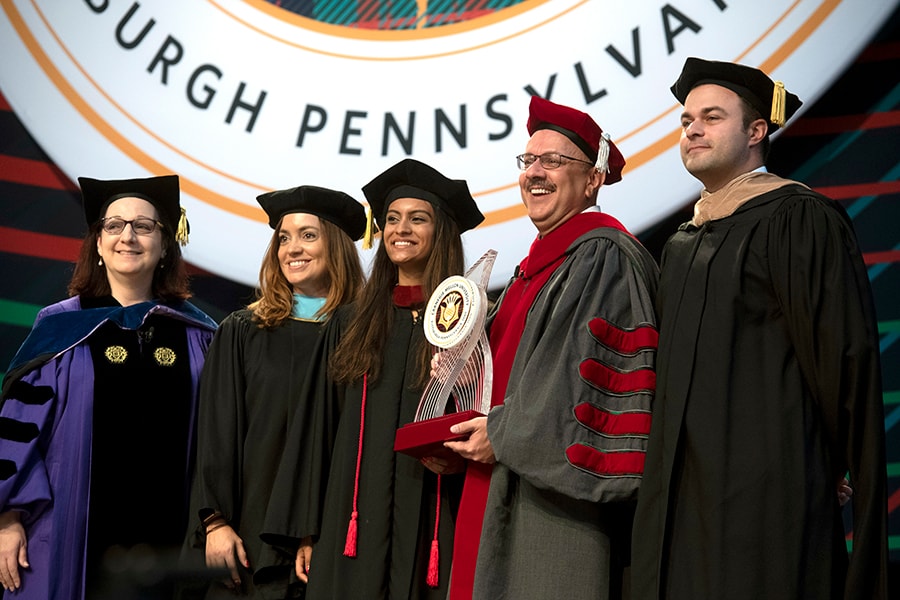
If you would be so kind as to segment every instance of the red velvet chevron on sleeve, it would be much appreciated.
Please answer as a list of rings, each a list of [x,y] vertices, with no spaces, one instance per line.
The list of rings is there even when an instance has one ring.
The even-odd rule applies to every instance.
[[[601,344],[622,355],[633,355],[642,350],[657,348],[659,335],[657,329],[650,325],[644,325],[631,330],[622,329],[601,318],[593,318],[588,325],[593,337]]]

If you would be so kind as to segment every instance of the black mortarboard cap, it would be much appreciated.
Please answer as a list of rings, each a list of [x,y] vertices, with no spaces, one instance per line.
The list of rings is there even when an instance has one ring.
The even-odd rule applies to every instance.
[[[170,229],[182,245],[187,243],[188,227],[185,212],[180,205],[180,196],[179,179],[177,175],[166,175],[157,177],[114,180],[101,180],[84,177],[79,177],[78,182],[81,188],[84,212],[88,225],[92,224],[102,218],[107,206],[114,201],[126,197],[135,197],[143,199],[153,204],[156,208],[165,227]]]
[[[753,67],[729,62],[711,61],[689,56],[685,62],[680,76],[670,89],[682,105],[693,88],[705,84],[715,84],[731,90],[749,102],[769,123],[769,134],[774,133],[800,108],[803,102],[794,94],[786,91],[782,83],[774,81],[762,71]]]
[[[278,190],[258,195],[257,200],[269,217],[269,226],[274,229],[284,215],[292,213],[307,213],[315,215],[332,223],[340,228],[354,241],[362,237],[366,224],[365,210],[361,204],[346,193],[326,188],[306,185],[284,190]]]
[[[413,159],[404,159],[386,170],[367,184],[362,189],[370,205],[375,220],[381,229],[384,229],[387,208],[393,200],[406,197],[415,198],[427,201],[443,210],[456,222],[461,232],[474,228],[483,221],[484,217],[471,194],[465,181],[448,178],[430,166]]]

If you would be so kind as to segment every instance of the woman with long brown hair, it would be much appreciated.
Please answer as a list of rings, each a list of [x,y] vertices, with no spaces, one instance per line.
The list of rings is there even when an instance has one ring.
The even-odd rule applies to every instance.
[[[290,598],[302,595],[304,585],[294,577],[294,555],[277,552],[259,539],[290,422],[302,421],[300,436],[313,435],[327,426],[303,420],[307,407],[302,393],[313,358],[327,342],[326,330],[334,311],[354,298],[364,279],[354,241],[362,237],[366,220],[362,205],[345,193],[310,185],[263,194],[257,200],[267,214],[274,232],[260,270],[259,298],[243,310],[236,311],[224,319],[213,342],[204,371],[201,393],[196,475],[192,495],[193,526],[188,535],[188,545],[203,551],[207,566],[226,571],[225,585],[215,582],[209,588],[205,597],[240,595],[257,598]],[[327,463],[327,454],[316,459]]]
[[[116,571],[105,568],[118,558],[117,570],[127,563],[129,553],[150,547],[155,553],[147,560],[160,560],[177,550],[187,521],[187,492],[199,377],[216,323],[186,300],[191,295],[179,245],[187,242],[187,222],[180,201],[178,176],[171,175],[141,179],[107,180],[79,178],[88,228],[69,288],[70,298],[40,310],[31,332],[11,364],[3,384],[0,455],[0,581],[6,590],[17,590],[16,597],[69,600],[111,593],[109,577]]]
[[[301,570],[310,566],[308,600],[328,598],[445,598],[454,517],[462,476],[458,475],[442,480],[414,458],[393,452],[395,430],[413,419],[418,402],[429,377],[431,350],[425,339],[422,324],[424,306],[434,289],[448,276],[463,274],[464,258],[461,234],[484,220],[464,181],[449,179],[431,167],[408,158],[385,171],[362,188],[382,233],[368,280],[357,302],[341,313],[347,322],[339,345],[330,359],[330,375],[342,389],[342,410],[335,440],[321,527],[310,564],[297,565]],[[431,552],[443,545],[443,554]]]

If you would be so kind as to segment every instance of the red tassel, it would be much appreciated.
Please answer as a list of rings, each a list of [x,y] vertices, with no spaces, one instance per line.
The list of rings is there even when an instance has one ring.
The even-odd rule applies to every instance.
[[[437,475],[436,490],[436,500],[435,523],[434,531],[426,580],[427,585],[432,588],[437,588],[439,581],[439,534],[440,520],[441,498],[441,483],[442,479],[441,475]]]
[[[348,530],[343,555],[349,557],[357,557],[357,519],[358,515],[357,511],[352,511],[351,518],[348,526]]]
[[[427,585],[432,588],[437,588],[439,581],[439,545],[437,540],[433,540],[431,544],[431,549],[427,575]]]
[[[351,517],[348,528],[343,555],[349,557],[355,558],[357,554],[358,501],[360,472],[363,447],[363,438],[365,418],[365,411],[367,396],[367,374],[364,374],[362,395],[360,413],[360,424],[356,468],[354,480],[354,493]]]

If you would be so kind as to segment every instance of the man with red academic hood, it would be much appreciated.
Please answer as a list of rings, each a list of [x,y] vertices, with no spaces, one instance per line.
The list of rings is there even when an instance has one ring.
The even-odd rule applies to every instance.
[[[490,317],[489,334],[494,366],[491,413],[455,426],[453,431],[470,434],[467,440],[445,444],[470,461],[457,523],[450,591],[450,599],[620,598],[623,568],[627,565],[633,508],[642,474],[655,379],[654,368],[657,333],[653,306],[658,274],[657,265],[647,251],[615,218],[601,212],[596,202],[599,188],[619,181],[625,160],[589,114],[533,96],[527,126],[530,137],[523,154],[518,156],[520,193],[538,235]]]

